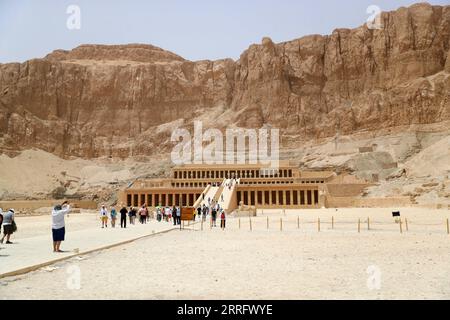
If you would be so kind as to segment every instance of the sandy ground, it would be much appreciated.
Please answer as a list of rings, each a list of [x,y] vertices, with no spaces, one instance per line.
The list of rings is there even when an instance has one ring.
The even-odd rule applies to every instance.
[[[256,218],[252,218],[252,231],[249,218],[241,218],[240,229],[238,219],[228,219],[228,227],[225,231],[205,225],[202,232],[198,224],[193,229],[181,231],[177,230],[161,235],[56,264],[54,271],[40,270],[22,276],[0,279],[0,296],[4,299],[26,298],[63,299],[250,299],[450,299],[450,237],[447,233],[445,221],[450,215],[449,210],[433,210],[413,208],[401,209],[403,219],[408,218],[408,232],[403,222],[403,234],[390,215],[391,209],[356,209],[285,211],[266,211]],[[321,218],[321,232],[317,230],[317,217]],[[371,230],[367,231],[367,217],[371,219]],[[361,231],[356,230],[358,218],[361,222]],[[330,222],[333,215],[335,222],[333,230]],[[280,219],[283,219],[283,229],[280,231]],[[267,217],[269,217],[269,230],[267,230]],[[297,224],[297,216],[300,222],[300,230]],[[34,218],[28,218],[33,223]]]

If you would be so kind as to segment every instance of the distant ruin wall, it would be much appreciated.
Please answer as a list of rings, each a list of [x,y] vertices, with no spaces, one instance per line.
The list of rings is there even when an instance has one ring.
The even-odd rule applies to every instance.
[[[377,198],[365,198],[343,197],[332,197],[328,196],[326,202],[326,208],[335,208],[358,207],[370,207],[368,208],[377,207],[407,207],[413,205],[409,197],[399,197]]]
[[[350,197],[359,196],[363,190],[369,186],[368,184],[327,184],[327,191],[329,196],[334,197]]]

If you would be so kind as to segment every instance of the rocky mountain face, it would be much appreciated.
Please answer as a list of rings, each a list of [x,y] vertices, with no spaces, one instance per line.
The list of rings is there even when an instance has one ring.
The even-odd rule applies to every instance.
[[[35,147],[62,157],[78,157],[87,159],[108,156],[124,158],[171,150],[170,131],[178,126],[189,126],[194,119],[209,119],[210,125],[220,128],[231,125],[253,128],[259,128],[267,124],[281,129],[285,144],[295,145],[310,140],[390,128],[440,123],[450,120],[450,6],[432,6],[425,3],[381,14],[382,28],[378,30],[368,29],[365,25],[355,29],[338,29],[328,36],[313,35],[278,44],[265,37],[260,44],[251,45],[236,62],[230,59],[214,61],[188,61],[175,54],[150,45],[83,45],[70,51],[58,50],[41,59],[0,65],[0,153],[13,154],[18,151]]]

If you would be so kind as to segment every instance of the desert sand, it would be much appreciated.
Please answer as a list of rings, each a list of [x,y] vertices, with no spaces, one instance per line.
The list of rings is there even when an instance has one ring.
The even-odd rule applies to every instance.
[[[183,231],[177,230],[150,238],[83,256],[81,260],[73,259],[53,265],[55,270],[43,269],[20,276],[0,279],[0,296],[4,299],[125,299],[382,299],[450,299],[450,254],[450,236],[446,232],[445,220],[450,217],[448,210],[436,210],[413,208],[401,208],[403,234],[391,215],[392,208],[380,209],[328,209],[292,211],[282,212],[278,210],[258,212],[258,217],[252,219],[252,230],[250,231],[248,218],[241,218],[241,229],[237,218],[229,218],[226,231],[204,225],[202,232],[199,224]],[[71,278],[74,268],[80,268],[80,289],[74,289],[67,285]],[[33,224],[35,220],[43,217],[22,218],[21,224]],[[24,236],[30,236],[44,226],[37,224],[35,230],[26,232]],[[80,224],[93,222],[92,216],[84,215],[87,221]],[[320,216],[321,230],[317,231],[317,220]],[[367,230],[367,217],[370,217],[370,231]],[[357,227],[358,218],[361,222],[359,234]],[[283,219],[283,229],[280,231],[280,219]],[[331,219],[333,215],[335,223],[332,230]],[[405,217],[409,222],[406,232]],[[269,217],[269,230],[267,230],[267,217]],[[300,222],[299,230],[297,223],[298,217]]]

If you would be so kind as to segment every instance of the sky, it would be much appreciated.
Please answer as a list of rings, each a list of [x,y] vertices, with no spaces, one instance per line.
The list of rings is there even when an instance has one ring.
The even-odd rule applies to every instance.
[[[216,59],[227,58],[238,59],[241,53],[253,43],[260,43],[263,37],[268,36],[275,42],[287,41],[309,34],[329,34],[336,28],[352,28],[364,24],[370,16],[366,9],[372,5],[376,5],[383,11],[390,11],[402,6],[408,6],[418,1],[401,0],[250,0],[113,0],[0,0],[0,63],[13,62],[22,62],[32,58],[40,58],[57,49],[71,49],[81,44],[112,44],[145,43],[154,45],[173,52],[189,60]],[[431,0],[431,4],[446,5],[450,4],[450,0]],[[74,5],[78,7],[79,13],[69,10]]]

